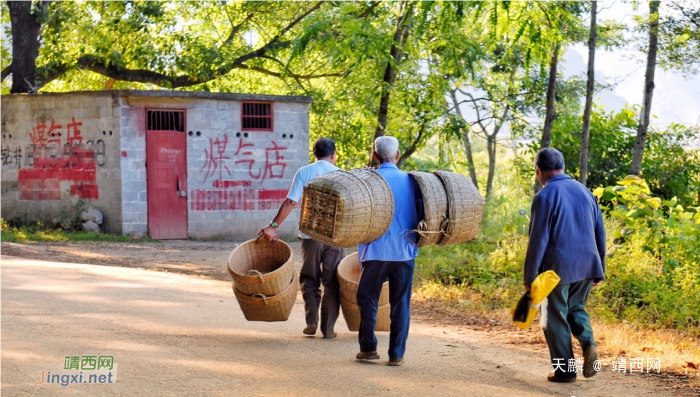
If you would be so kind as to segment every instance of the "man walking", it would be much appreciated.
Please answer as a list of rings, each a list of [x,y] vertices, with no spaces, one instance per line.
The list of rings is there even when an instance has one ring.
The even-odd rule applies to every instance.
[[[361,317],[359,335],[360,353],[356,355],[356,360],[375,360],[380,358],[377,352],[377,340],[374,333],[379,299],[383,283],[388,277],[390,294],[391,318],[388,366],[402,366],[409,328],[410,306],[415,259],[418,253],[415,230],[418,223],[413,183],[408,174],[399,170],[396,165],[399,158],[399,143],[395,137],[383,136],[375,139],[373,156],[381,165],[377,172],[388,182],[393,194],[395,205],[393,220],[387,232],[378,239],[366,245],[360,244],[358,257],[362,265],[362,270],[357,292],[357,300]]]
[[[302,242],[301,250],[303,263],[299,278],[305,304],[306,327],[302,332],[307,335],[315,335],[319,324],[319,306],[321,311],[320,326],[323,337],[328,339],[336,337],[334,326],[339,314],[339,285],[336,275],[336,269],[338,264],[346,254],[344,248],[330,246],[313,240],[306,235],[300,232],[299,237]],[[287,197],[280,207],[272,222],[267,226],[262,228],[259,234],[270,240],[275,239],[275,231],[301,199],[303,194],[303,187],[314,178],[339,169],[335,166],[336,158],[335,144],[333,140],[323,137],[314,142],[313,151],[316,162],[301,168],[295,174],[292,185]],[[323,283],[323,297],[320,288]]]
[[[593,286],[597,286],[605,277],[606,238],[601,211],[595,198],[587,188],[564,173],[564,159],[560,152],[552,148],[544,148],[535,155],[535,166],[537,178],[544,187],[535,197],[532,204],[528,247],[524,267],[524,286],[528,290],[538,274],[551,269],[562,279],[549,296],[541,310],[542,326],[549,349],[554,370],[548,375],[548,380],[554,382],[574,382],[576,378],[576,368],[571,340],[571,334],[579,340],[583,353],[583,375],[587,378],[596,375],[595,364],[599,357],[589,317],[585,309],[586,302]]]

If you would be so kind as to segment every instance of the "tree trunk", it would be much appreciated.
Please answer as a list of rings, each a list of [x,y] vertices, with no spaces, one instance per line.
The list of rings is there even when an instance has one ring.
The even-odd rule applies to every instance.
[[[487,137],[487,148],[489,163],[486,198],[490,198],[492,192],[493,186],[493,181],[495,172],[496,158],[496,133],[490,135],[486,133]]]
[[[560,48],[560,44],[557,44],[554,48],[551,59],[548,84],[546,96],[546,107],[545,120],[543,128],[540,149],[545,148],[550,146],[551,140],[551,135],[555,113],[555,105],[556,83],[558,63],[558,59]],[[542,186],[537,179],[534,188],[535,193],[542,189]]]
[[[393,40],[390,50],[390,60],[388,60],[384,75],[380,100],[378,116],[378,124],[372,142],[372,147],[375,139],[384,135],[386,128],[390,95],[392,87],[395,81],[395,74],[394,65],[399,63],[403,53],[403,49],[408,38],[411,22],[413,2],[402,2],[401,7],[405,7],[402,14],[398,17]],[[372,148],[370,149],[369,166],[377,166],[377,161],[372,157]]]
[[[597,1],[591,1],[591,19],[588,46],[589,52],[587,79],[586,101],[584,110],[580,149],[579,170],[580,174],[579,181],[585,186],[587,182],[587,173],[589,146],[590,124],[592,105],[592,100],[595,80],[594,73],[596,42],[597,35],[596,31]]]
[[[10,14],[12,33],[12,50],[13,58],[11,66],[12,80],[13,81],[10,93],[36,93],[37,77],[36,58],[38,57],[40,44],[39,41],[40,25],[38,16],[31,12],[32,5],[32,1],[8,1],[7,4]]]
[[[493,182],[495,175],[497,143],[497,136],[500,130],[508,116],[509,110],[509,106],[507,104],[499,121],[495,126],[493,131],[490,135],[484,131],[487,138],[487,145],[489,161],[489,169],[487,183],[487,190],[486,195],[488,199],[490,197],[493,189]]]
[[[471,131],[469,127],[465,127],[462,136],[470,174],[472,181],[478,190],[477,174],[475,168],[470,140],[469,135]],[[455,110],[460,120],[460,121],[464,122],[464,119],[458,104],[458,101],[456,95],[456,89],[452,90],[451,88],[450,93],[453,103],[455,106]]]
[[[643,102],[636,139],[634,146],[633,159],[630,174],[639,176],[641,174],[643,155],[649,122],[650,112],[654,87],[654,78],[658,45],[658,17],[659,1],[651,1],[649,4],[650,13],[649,38],[649,45],[648,49]]]

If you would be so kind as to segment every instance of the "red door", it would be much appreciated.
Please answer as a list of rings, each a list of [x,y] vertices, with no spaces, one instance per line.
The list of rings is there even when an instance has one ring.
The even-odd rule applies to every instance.
[[[184,124],[184,111],[160,110],[147,110],[147,151],[146,155],[147,169],[148,225],[150,236],[156,239],[187,239],[187,233],[186,140]]]

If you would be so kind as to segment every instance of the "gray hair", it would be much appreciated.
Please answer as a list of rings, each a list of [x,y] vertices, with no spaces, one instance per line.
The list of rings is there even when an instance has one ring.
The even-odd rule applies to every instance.
[[[565,167],[564,158],[561,152],[556,149],[550,147],[546,147],[537,152],[535,156],[534,164],[536,168],[539,168],[542,172],[546,172],[562,170],[563,171]]]
[[[399,151],[399,144],[398,140],[394,137],[390,136],[380,136],[375,140],[374,145],[374,151],[376,152],[380,162],[383,163],[387,162],[391,162],[395,159],[397,154]]]

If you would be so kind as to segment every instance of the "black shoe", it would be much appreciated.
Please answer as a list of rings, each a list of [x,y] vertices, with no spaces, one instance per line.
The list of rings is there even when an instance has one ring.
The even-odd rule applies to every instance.
[[[324,335],[323,338],[326,339],[331,339],[336,338],[337,334],[336,332],[332,331],[331,332]]]
[[[595,367],[595,363],[599,360],[599,354],[596,346],[591,345],[585,350],[584,355],[584,359],[583,374],[585,378],[589,378],[597,374]]]
[[[387,365],[390,366],[400,366],[403,364],[404,360],[403,358],[390,358],[390,359]]]
[[[361,352],[356,355],[356,360],[376,360],[380,358],[376,351],[372,351],[374,352]]]
[[[576,381],[576,377],[568,378],[560,377],[556,375],[553,372],[548,375],[547,380],[551,382],[562,383],[572,383]]]
[[[307,325],[307,326],[303,331],[304,334],[307,335],[315,335],[317,330],[317,326],[315,325]]]

